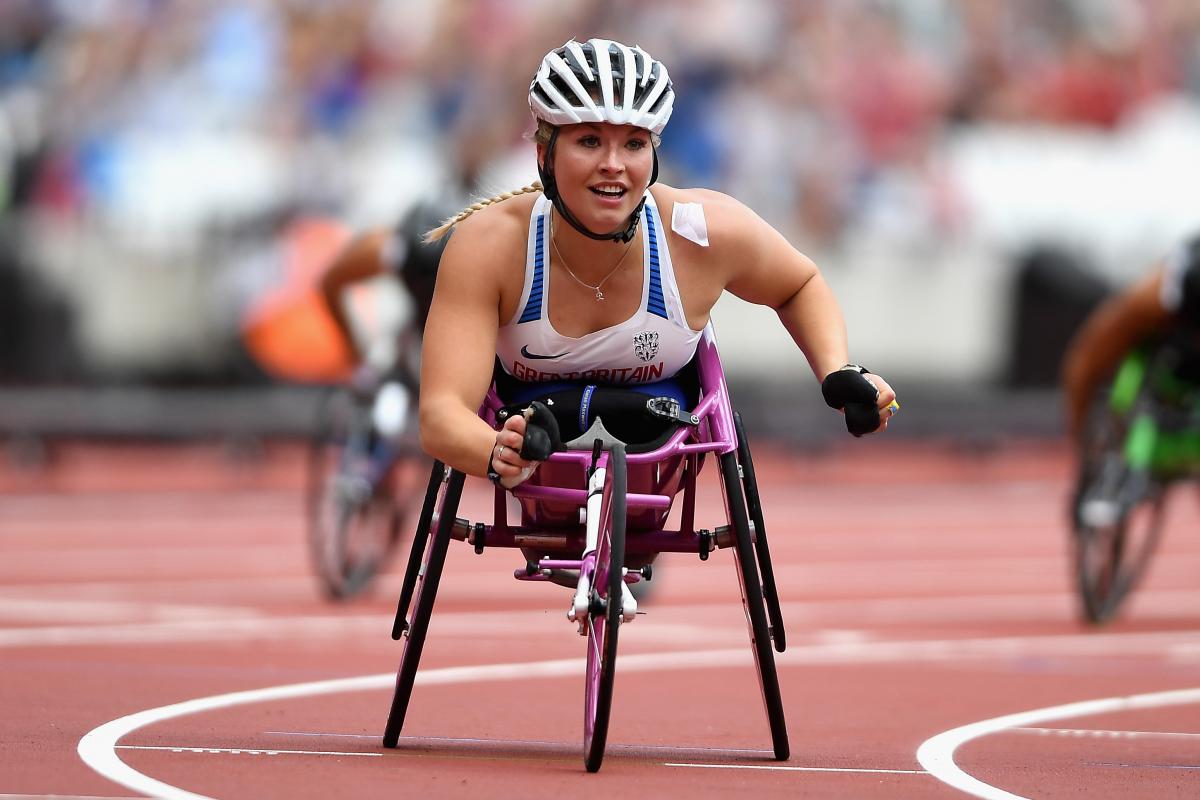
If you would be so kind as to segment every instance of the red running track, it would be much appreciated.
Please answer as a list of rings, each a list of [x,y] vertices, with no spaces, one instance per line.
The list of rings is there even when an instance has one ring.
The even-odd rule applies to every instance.
[[[400,564],[396,564],[372,596],[340,607],[325,603],[310,576],[301,530],[301,450],[282,444],[236,460],[217,447],[63,446],[43,471],[0,467],[0,800],[13,795],[111,797],[557,797],[638,790],[660,798],[704,797],[927,798],[979,797],[1200,797],[1200,635],[1200,554],[1194,493],[1176,492],[1164,541],[1147,581],[1115,623],[1093,630],[1078,623],[1070,589],[1063,504],[1071,464],[1055,445],[1014,444],[982,453],[876,439],[797,457],[759,444],[756,458],[788,631],[789,650],[778,659],[793,754],[788,763],[773,762],[729,552],[717,552],[707,564],[688,556],[663,556],[644,615],[623,629],[609,751],[600,774],[586,775],[581,759],[583,642],[565,619],[569,590],[512,581],[513,554],[453,546],[400,750],[379,746],[400,646],[389,638]],[[700,520],[719,521],[719,492],[711,474]],[[465,510],[484,507],[486,487],[474,481]],[[272,687],[342,680],[289,695]],[[1149,694],[1135,703],[1109,699]]]

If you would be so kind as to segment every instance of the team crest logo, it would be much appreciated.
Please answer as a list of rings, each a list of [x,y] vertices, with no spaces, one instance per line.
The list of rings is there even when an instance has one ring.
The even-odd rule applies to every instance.
[[[652,331],[643,331],[635,334],[633,338],[635,354],[644,362],[648,362],[655,358],[658,352],[659,346],[659,336],[658,332]]]

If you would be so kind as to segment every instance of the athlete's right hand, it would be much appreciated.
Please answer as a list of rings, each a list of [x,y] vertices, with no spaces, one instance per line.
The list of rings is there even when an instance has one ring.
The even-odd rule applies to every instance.
[[[530,477],[540,462],[522,458],[521,452],[524,441],[527,423],[526,418],[518,413],[506,419],[503,425],[496,435],[496,441],[491,454],[490,468],[497,477],[492,479],[505,489],[511,489],[519,485]]]

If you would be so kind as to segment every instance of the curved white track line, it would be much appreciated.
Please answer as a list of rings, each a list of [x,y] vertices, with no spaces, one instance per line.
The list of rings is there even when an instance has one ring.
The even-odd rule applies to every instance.
[[[917,761],[934,777],[964,792],[986,800],[1028,800],[1023,797],[982,782],[966,773],[954,763],[953,754],[958,747],[973,739],[1004,730],[1047,722],[1111,712],[1200,703],[1200,688],[1187,689],[1091,700],[1021,712],[973,723],[946,731],[927,740],[917,750]]]
[[[121,761],[115,750],[116,742],[127,733],[150,724],[175,717],[254,702],[385,687],[395,677],[385,674],[338,680],[299,684],[247,691],[196,699],[140,712],[110,721],[90,731],[78,743],[77,752],[86,764],[106,778],[143,795],[171,800],[209,800],[206,796],[185,791],[140,773]]]
[[[86,764],[106,778],[139,793],[167,800],[212,800],[205,796],[183,790],[142,774],[120,760],[116,751],[117,742],[128,733],[151,724],[186,715],[253,703],[346,692],[384,689],[394,685],[395,674],[383,674],[279,686],[200,698],[139,712],[105,723],[86,734],[78,743],[77,752]],[[475,681],[497,681],[581,675],[585,668],[584,658],[443,668],[418,672],[415,683],[419,685],[463,683]],[[739,665],[750,660],[749,650],[738,649],[629,655],[621,659],[622,672]]]
[[[246,704],[346,692],[385,689],[394,685],[394,673],[287,685],[212,696],[142,711],[106,723],[85,734],[76,749],[85,763],[106,778],[135,791],[166,800],[211,800],[205,796],[188,792],[137,772],[119,759],[115,748],[120,738],[137,729],[172,718]],[[1150,708],[1200,702],[1200,688],[1093,700],[1016,713],[948,730],[924,742],[917,751],[918,762],[934,777],[963,791],[986,800],[1025,800],[1019,796],[984,783],[963,772],[953,761],[953,752],[963,743],[994,732],[1051,721],[1114,711]],[[476,681],[501,681],[581,675],[586,663],[580,658],[533,662],[451,667],[418,672],[415,683],[419,685],[455,684]],[[741,649],[635,654],[621,658],[622,672],[637,672],[679,669],[713,668],[739,665],[751,660],[749,651]]]

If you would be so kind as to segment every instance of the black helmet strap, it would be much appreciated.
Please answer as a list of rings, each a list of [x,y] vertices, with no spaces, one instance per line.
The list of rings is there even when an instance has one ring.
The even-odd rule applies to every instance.
[[[556,126],[551,133],[542,162],[538,166],[539,177],[543,187],[543,192],[551,201],[554,207],[571,226],[584,235],[595,240],[609,240],[628,243],[635,234],[645,201],[643,197],[623,228],[615,232],[604,234],[598,234],[586,228],[565,205],[558,190],[553,165],[554,152],[560,128]],[[647,188],[656,182],[659,171],[659,163],[656,148],[652,147],[654,159],[652,174]]]

